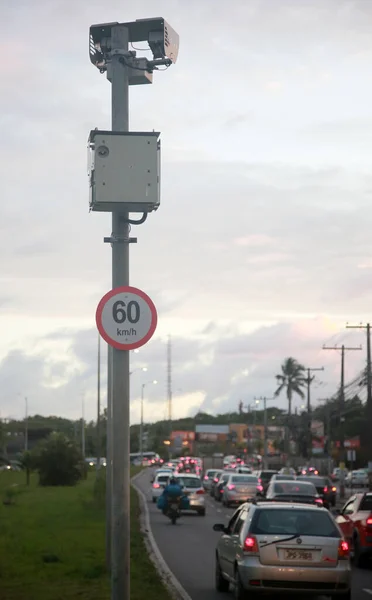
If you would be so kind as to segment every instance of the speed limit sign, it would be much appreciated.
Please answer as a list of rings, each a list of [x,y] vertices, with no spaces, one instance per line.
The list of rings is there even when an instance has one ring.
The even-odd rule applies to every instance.
[[[156,330],[157,322],[157,312],[154,304],[147,294],[136,288],[129,286],[124,286],[113,289],[104,296],[99,303],[96,312],[96,323],[100,334],[105,341],[114,348],[121,350],[132,350],[144,345],[150,340]]]

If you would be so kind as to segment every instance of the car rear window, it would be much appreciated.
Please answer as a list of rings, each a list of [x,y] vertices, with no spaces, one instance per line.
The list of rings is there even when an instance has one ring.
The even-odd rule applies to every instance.
[[[308,481],[312,483],[316,486],[320,487],[321,486],[327,486],[329,485],[329,481],[325,478],[320,477],[316,476],[305,476],[305,477],[298,478],[302,480],[303,481]]]
[[[258,483],[258,481],[257,477],[248,475],[241,475],[239,476],[233,476],[231,480],[233,484],[234,483]]]
[[[216,470],[207,470],[206,473],[206,475],[210,478],[214,477],[214,476],[216,472]]]
[[[187,477],[183,477],[181,478],[177,478],[177,481],[181,484],[179,485],[184,486],[188,488],[194,488],[196,489],[202,487],[201,482],[202,481],[198,478]]]
[[[161,483],[168,481],[169,477],[169,475],[160,475],[158,476],[157,477],[157,481]]]
[[[340,534],[332,519],[328,513],[324,511],[306,510],[297,509],[292,507],[289,509],[276,508],[266,509],[262,508],[257,510],[254,516],[250,529],[250,533],[258,535],[302,535],[339,538]]]
[[[270,480],[275,473],[276,472],[269,472],[261,471],[260,476],[261,480],[265,481],[266,482],[270,481]]]
[[[278,494],[283,494],[306,495],[314,495],[317,493],[315,488],[313,484],[302,482],[283,481],[281,482],[275,483],[274,488],[274,492]]]
[[[371,495],[367,495],[362,499],[359,510],[362,511],[372,511],[372,493]]]

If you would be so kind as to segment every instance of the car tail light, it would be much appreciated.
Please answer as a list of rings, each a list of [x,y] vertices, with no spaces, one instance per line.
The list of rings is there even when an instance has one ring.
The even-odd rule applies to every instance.
[[[244,544],[244,551],[247,552],[258,553],[259,550],[256,538],[253,536],[249,536],[245,539]]]
[[[350,554],[350,548],[348,542],[344,540],[342,540],[339,542],[338,553],[338,558],[341,559],[348,559]]]
[[[372,526],[372,517],[368,517],[370,518],[367,518],[366,523],[368,526]]]
[[[204,478],[205,482],[206,481],[209,479],[207,475],[205,475]]]
[[[218,478],[214,478],[213,481],[216,483],[218,483],[219,479]]]
[[[336,487],[332,487],[332,492],[336,492],[337,490],[337,488]]]
[[[323,500],[320,498],[316,498],[315,501],[318,505],[319,504],[323,505]]]
[[[323,489],[323,490],[326,494],[328,492],[328,488],[326,485]]]
[[[262,484],[262,479],[260,478],[259,477],[258,482],[261,486]]]
[[[153,486],[153,488],[157,489],[160,488],[160,484],[156,483],[154,483]]]
[[[227,487],[228,491],[229,489],[230,491],[235,489],[235,485],[231,484],[230,483]]]
[[[200,489],[196,491],[196,494],[199,495],[205,494],[205,493],[204,489]]]
[[[261,485],[257,485],[257,490],[260,492],[264,491],[263,490],[263,486]]]

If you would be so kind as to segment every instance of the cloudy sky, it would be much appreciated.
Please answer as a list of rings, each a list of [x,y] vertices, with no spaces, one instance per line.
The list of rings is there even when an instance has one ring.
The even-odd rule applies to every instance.
[[[282,359],[291,354],[308,367],[325,367],[313,387],[313,403],[334,393],[339,381],[340,353],[322,350],[323,343],[357,345],[364,342],[363,331],[345,330],[345,324],[369,321],[372,302],[371,199],[372,75],[371,0],[211,0],[138,0],[134,3],[60,0],[2,0],[0,10],[2,29],[1,159],[0,280],[0,417],[22,417],[26,395],[30,412],[79,418],[83,394],[87,419],[95,416],[97,335],[94,318],[97,301],[110,289],[111,249],[102,239],[111,232],[109,215],[88,212],[87,139],[91,128],[110,129],[110,83],[89,63],[88,34],[90,24],[163,16],[180,35],[179,61],[165,72],[154,73],[154,84],[130,89],[130,129],[162,133],[162,201],[160,209],[135,231],[139,244],[131,246],[131,284],[146,290],[157,306],[160,320],[155,337],[132,358],[132,422],[138,421],[140,385],[157,379],[159,384],[146,386],[145,419],[152,420],[166,417],[166,345],[168,333],[173,339],[174,416],[193,414],[199,409],[215,412],[234,410],[241,398],[248,405],[255,396],[272,395]],[[365,352],[350,352],[347,357],[347,378],[353,377],[364,365]],[[106,401],[106,345],[102,343],[102,401]],[[148,366],[146,375],[138,369]]]

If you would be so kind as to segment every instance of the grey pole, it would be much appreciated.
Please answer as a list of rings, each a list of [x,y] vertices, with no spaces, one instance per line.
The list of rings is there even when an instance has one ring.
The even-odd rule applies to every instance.
[[[82,395],[82,426],[81,435],[82,453],[84,460],[85,458],[85,418],[84,411],[85,413],[84,406],[84,392]]]
[[[111,600],[130,600],[130,462],[129,458],[130,446],[129,424],[130,420],[129,402],[130,396],[129,374],[130,370],[129,352],[112,348],[112,481],[112,549],[111,572]],[[112,130],[124,132],[129,130],[129,91],[128,70],[115,50],[128,52],[128,29],[120,25],[112,27],[112,56],[111,73],[112,95]],[[128,212],[112,212],[112,284],[113,288],[129,285],[129,233]]]
[[[25,452],[29,451],[28,450],[28,400],[26,396],[25,399],[25,445],[24,443],[25,448]]]
[[[144,395],[145,383],[142,384],[141,395],[141,400],[140,421],[140,432],[139,447],[141,464],[142,466],[143,460],[143,419],[144,399]]]
[[[101,362],[100,351],[100,342],[101,338],[98,332],[98,339],[97,362],[97,433],[97,449],[96,453],[97,465],[96,463],[97,476],[101,466],[101,436],[100,425],[101,427],[100,418],[100,414],[101,410],[100,403],[100,386],[101,388],[100,377]]]
[[[109,572],[111,568],[112,546],[112,348],[108,344],[108,368],[107,391],[107,420],[106,443],[106,567]]]

